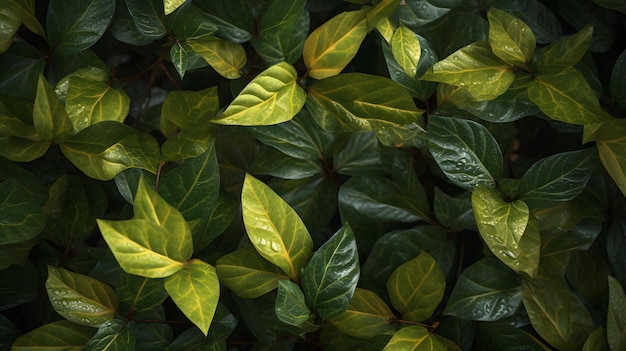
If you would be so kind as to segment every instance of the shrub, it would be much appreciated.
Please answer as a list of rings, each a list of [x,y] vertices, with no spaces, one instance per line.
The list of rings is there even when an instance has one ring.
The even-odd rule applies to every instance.
[[[78,349],[93,350],[458,350],[462,349],[623,350],[626,344],[626,260],[626,175],[626,57],[623,37],[626,9],[622,1],[345,0],[117,0],[3,0],[0,9],[0,350]]]

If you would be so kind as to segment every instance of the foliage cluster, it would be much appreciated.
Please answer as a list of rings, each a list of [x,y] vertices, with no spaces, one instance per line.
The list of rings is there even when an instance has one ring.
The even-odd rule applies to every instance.
[[[626,56],[623,33],[626,29],[626,5],[620,0],[211,0],[0,0],[0,350],[310,350],[624,350],[626,343],[626,121]]]

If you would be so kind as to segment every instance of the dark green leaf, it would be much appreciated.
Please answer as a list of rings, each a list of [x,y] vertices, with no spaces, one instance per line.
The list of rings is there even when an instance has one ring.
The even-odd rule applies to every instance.
[[[31,197],[32,193],[17,179],[11,179],[0,182],[0,244],[4,245],[23,242],[34,238],[40,234],[44,228],[47,218],[38,202],[38,199]]]
[[[275,312],[278,319],[287,324],[297,326],[303,323],[309,319],[312,314],[306,304],[304,294],[298,285],[288,280],[281,279],[278,283],[278,288],[275,307]]]
[[[127,6],[125,0],[118,0],[116,3],[115,12],[108,30],[116,40],[127,44],[141,46],[146,45],[152,42],[153,38],[143,36],[136,26],[133,18],[130,14]]]
[[[589,24],[577,33],[560,39],[544,48],[538,53],[535,68],[538,73],[546,73],[554,71],[561,71],[570,68],[576,64],[582,59],[590,45],[594,28],[593,24]]]
[[[138,323],[133,326],[132,330],[135,337],[135,344],[136,342],[135,351],[165,350],[173,338],[173,334],[172,327],[165,323]],[[165,320],[165,315],[161,313],[154,317],[161,320]]]
[[[20,162],[29,162],[38,159],[46,153],[50,145],[50,141],[33,141],[17,137],[4,137],[0,136],[0,156],[5,157],[11,161]]]
[[[39,52],[35,48],[20,42],[14,42],[9,50],[0,56],[0,67],[4,67],[0,72],[0,92],[11,95],[30,99],[34,99],[36,94],[38,80],[44,69],[45,63]]]
[[[425,37],[435,50],[439,57],[446,57],[465,46],[475,42],[488,39],[488,30],[489,28],[487,20],[477,13],[464,11],[454,11],[444,16],[430,25],[419,30],[421,35]],[[406,21],[402,22],[410,26]]]
[[[161,305],[168,295],[164,288],[162,280],[142,277],[125,273],[120,273],[120,278],[117,284],[116,292],[120,301],[120,305],[128,311],[133,311],[137,314],[150,311]]]
[[[388,175],[390,166],[386,161],[394,156],[389,151],[380,144],[374,133],[370,132],[361,132],[359,133],[352,133],[342,150],[335,154],[333,160],[334,167],[339,173],[347,175],[361,175],[365,173],[369,175]]]
[[[438,221],[445,226],[454,230],[459,231],[470,229],[476,229],[476,225],[472,206],[471,205],[471,192],[464,192],[457,196],[451,196],[445,193],[438,188],[435,188],[434,193],[433,206],[433,210]]]
[[[607,349],[607,342],[604,335],[604,330],[601,326],[594,331],[594,332],[590,334],[587,340],[583,346],[582,351],[603,351]]]
[[[279,32],[274,35],[269,35],[262,31],[260,36],[252,41],[257,53],[270,65],[276,64],[283,61],[294,64],[301,58],[303,49],[304,43],[309,32],[310,18],[309,12],[304,9],[302,9],[294,23],[282,23]],[[270,14],[272,10],[269,8],[265,11],[266,16]],[[282,2],[277,0],[274,4],[279,4]],[[282,1],[284,3],[291,3],[291,1]],[[285,4],[279,5],[284,6]]]
[[[399,266],[391,275],[387,283],[387,289],[392,304],[395,309],[402,313],[402,318],[410,321],[419,322],[427,320],[433,313],[441,301],[445,290],[446,283],[443,275],[441,271],[433,257],[423,250],[418,256],[407,262]]]
[[[21,334],[21,333],[18,327],[6,317],[4,315],[0,315],[0,341],[0,350],[7,351],[5,350],[10,350],[11,345]]]
[[[107,0],[81,0],[71,3],[61,0],[52,0],[48,8],[48,14],[46,22],[49,41],[54,48],[56,54],[65,55],[69,55],[77,53],[90,47],[97,42],[104,33],[112,20],[115,8],[115,2]]]
[[[626,75],[626,50],[621,53],[621,54],[617,59],[612,71],[611,75],[610,86],[610,93],[613,100],[616,105],[621,108],[626,108],[626,81],[620,78]]]
[[[347,223],[317,250],[302,271],[301,283],[303,291],[307,301],[322,319],[327,320],[334,317],[347,310],[355,289],[360,273],[359,260],[355,237],[350,227]]]
[[[508,351],[531,350],[548,351],[552,349],[543,344],[533,336],[523,330],[505,322],[498,322],[496,323],[477,323],[477,343],[483,350],[499,350]]]
[[[511,316],[516,313],[521,301],[521,288],[516,274],[493,257],[485,257],[467,268],[462,272],[453,290],[444,312],[448,315],[452,315],[462,319],[486,321],[496,321]]]
[[[623,219],[613,223],[609,229],[607,235],[608,236],[606,245],[607,255],[613,269],[613,273],[622,284],[626,283],[626,256],[622,254],[626,248],[626,230],[626,224]]]
[[[102,324],[96,333],[83,349],[87,351],[98,351],[103,350],[118,351],[135,350],[135,337],[131,330],[125,326],[124,320],[116,319],[112,319]]]
[[[616,10],[626,14],[626,4],[625,4],[619,0],[593,0],[595,3],[603,7]]]
[[[518,188],[519,194],[521,199],[529,205],[532,209],[544,207],[549,207],[555,203],[567,201],[572,199],[579,195],[584,189],[597,163],[596,152],[595,148],[589,148],[578,151],[574,151],[557,154],[542,159],[533,165],[524,175],[521,179]]]
[[[46,349],[50,350],[54,349],[63,350],[80,350],[86,345],[96,332],[96,329],[76,324],[69,321],[63,320],[43,325],[19,337],[11,346],[11,350],[19,351],[26,350]]]
[[[217,31],[217,26],[211,22],[210,16],[192,5],[184,8],[167,17],[167,24],[168,29],[174,37],[180,41],[199,38],[208,36]]]
[[[495,181],[502,177],[503,171],[503,157],[496,140],[484,126],[472,121],[448,117],[430,116],[427,128],[429,140],[429,148],[435,160],[448,179],[458,186],[470,191],[478,184],[490,187],[495,187]]]
[[[39,274],[32,262],[26,262],[19,265],[13,265],[4,270],[0,271],[0,310],[2,311],[36,299],[41,292],[40,289]]]
[[[195,2],[194,5],[199,7],[205,11],[210,15],[212,22],[218,26],[217,36],[235,43],[243,43],[248,41],[252,36],[254,20],[252,10],[252,4],[246,0],[234,0],[230,1],[205,1]]]
[[[260,36],[270,37],[280,35],[286,30],[290,30],[296,25],[301,13],[304,9],[306,2],[305,0],[298,0],[294,1],[286,0],[273,0],[269,6],[266,9],[259,26]]]
[[[390,335],[385,334],[374,336],[368,339],[351,336],[344,333],[330,324],[331,323],[325,323],[320,330],[320,339],[324,350],[333,351],[343,351],[347,349],[355,351],[378,351],[383,349],[390,339]]]
[[[577,30],[584,31],[591,25],[593,26],[593,35],[591,43],[588,51],[602,53],[608,51],[614,44],[617,38],[615,30],[619,13],[597,5],[590,1],[584,0],[574,0],[567,3],[559,1],[558,6],[558,10],[560,17]]]
[[[164,24],[165,19],[164,15],[163,0],[126,0],[126,5],[130,14],[134,21],[135,26],[141,35],[150,39],[159,39],[166,35],[167,31]]]
[[[286,179],[303,179],[318,175],[323,173],[323,164],[319,161],[314,161],[299,159],[295,159],[284,154],[270,147],[261,148],[254,163],[250,167],[249,171],[256,174],[263,174]]]
[[[393,334],[396,330],[391,324],[391,320],[396,318],[387,305],[378,295],[368,290],[357,288],[349,305],[348,310],[329,320],[330,323],[342,332],[352,336],[368,339],[381,334]]]
[[[307,109],[324,130],[337,132],[344,131],[372,131],[394,126],[410,124],[418,119],[423,112],[416,107],[411,97],[405,90],[390,79],[378,76],[360,73],[344,73],[312,84],[308,89]]]
[[[492,6],[504,11],[518,18],[528,25],[532,30],[536,38],[537,43],[542,44],[549,44],[561,37],[563,30],[558,19],[552,11],[541,2],[537,0],[516,1],[504,0],[494,0]]]
[[[434,21],[445,16],[447,14],[462,2],[458,0],[418,0],[408,2],[399,7],[398,12],[399,19],[404,23],[412,27],[420,27],[429,24]]]
[[[13,265],[20,265],[25,263],[28,259],[31,249],[40,242],[36,239],[24,241],[17,243],[12,244],[0,245],[0,270],[4,270]]]
[[[183,79],[188,67],[189,63],[189,53],[186,47],[181,44],[177,42],[171,47],[170,52],[170,58],[172,62],[178,73],[181,80]]]
[[[423,326],[417,325],[405,327],[394,334],[390,341],[382,351],[401,351],[405,350],[420,351],[444,351],[448,350],[445,344]]]
[[[608,276],[609,294],[609,300],[607,322],[606,326],[607,330],[607,339],[611,351],[624,349],[626,346],[626,298],[622,287],[618,281],[614,277]]]
[[[179,335],[167,348],[171,351],[186,351],[195,349],[208,350],[224,350],[226,338],[233,332],[237,325],[238,321],[232,313],[221,304],[218,304],[212,323],[207,336],[203,335],[198,328],[192,328],[188,329]]]
[[[222,192],[218,197],[213,207],[204,213],[204,224],[199,232],[191,231],[194,239],[194,250],[199,251],[205,248],[229,227],[236,215],[239,204],[238,200],[228,194]]]

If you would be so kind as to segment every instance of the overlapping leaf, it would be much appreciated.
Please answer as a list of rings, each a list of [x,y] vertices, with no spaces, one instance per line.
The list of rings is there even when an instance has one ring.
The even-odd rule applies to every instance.
[[[168,295],[164,288],[162,279],[152,279],[125,273],[121,273],[118,282],[116,292],[120,302],[120,308],[125,308],[129,311],[134,311],[135,315],[140,315],[145,312],[149,313],[162,304]]]
[[[515,66],[528,70],[534,54],[536,43],[534,34],[528,25],[512,15],[504,11],[492,7],[487,14],[490,23],[489,36],[489,42],[494,54],[511,65]]]
[[[0,182],[0,244],[4,245],[24,242],[34,238],[42,232],[47,221],[47,218],[36,198],[32,197],[28,189],[16,179],[10,179]]]
[[[581,60],[587,51],[591,42],[593,31],[593,24],[589,24],[575,34],[562,38],[542,49],[538,54],[535,66],[537,73],[543,73],[564,70],[573,66]]]
[[[117,319],[112,319],[102,324],[96,333],[92,338],[85,346],[82,350],[89,351],[110,350],[112,351],[133,349],[135,346],[135,336],[131,329],[124,326],[125,325],[124,321]]]
[[[311,317],[311,313],[306,304],[305,297],[299,286],[290,280],[280,280],[278,283],[278,289],[275,306],[275,312],[278,319],[287,324],[297,326],[305,322]]]
[[[158,39],[166,35],[167,31],[164,24],[164,15],[163,0],[126,0],[126,5],[136,28],[141,35],[150,39]]]
[[[420,351],[444,351],[448,350],[445,344],[441,341],[433,334],[428,331],[425,327],[417,325],[405,327],[394,334],[390,341],[382,351],[401,351],[405,350]]]
[[[169,15],[173,12],[183,4],[184,4],[186,0],[163,0],[164,10],[165,15]]]
[[[82,349],[96,333],[96,329],[77,324],[66,320],[62,320],[43,325],[21,336],[11,345],[11,349],[16,351],[31,350],[35,348],[66,349]]]
[[[371,291],[359,288],[357,288],[354,293],[349,305],[348,310],[329,320],[331,324],[344,333],[353,336],[367,339],[382,334],[391,334],[395,332],[395,328],[391,325],[391,321],[395,316],[388,306],[378,295]]]
[[[66,139],[72,134],[72,124],[64,107],[61,102],[57,97],[54,91],[44,76],[40,75],[37,86],[37,93],[33,110],[33,124],[35,129],[43,140],[60,142]]]
[[[368,32],[375,28],[380,21],[384,19],[393,15],[396,10],[401,3],[401,0],[384,0],[379,2],[367,12]]]
[[[595,141],[599,154],[600,159],[603,165],[623,194],[626,194],[626,139],[623,134],[626,129],[626,124],[624,124],[622,119],[615,119],[609,121],[585,126],[583,140],[584,142]]]
[[[210,36],[187,40],[182,47],[199,55],[221,75],[229,79],[236,79],[241,77],[241,69],[245,66],[247,59],[244,49],[241,44],[235,43]]]
[[[402,24],[394,33],[390,43],[391,45],[393,56],[400,66],[409,77],[415,77],[417,72],[417,68],[421,55],[421,46],[416,34],[407,27]]]

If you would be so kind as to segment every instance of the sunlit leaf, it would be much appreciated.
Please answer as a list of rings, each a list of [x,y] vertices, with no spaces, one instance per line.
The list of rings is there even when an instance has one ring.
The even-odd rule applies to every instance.
[[[50,350],[70,350],[74,351],[82,350],[96,332],[95,328],[79,325],[66,320],[62,320],[43,325],[19,337],[11,346],[11,350],[20,351],[35,350],[44,348]]]
[[[206,335],[213,318],[220,294],[219,281],[214,267],[198,259],[193,259],[182,269],[165,279],[164,284],[166,290],[180,310]]]
[[[445,344],[423,326],[415,325],[412,326],[404,327],[394,334],[390,341],[382,351],[402,351],[406,350],[417,351],[444,351],[448,350]]]
[[[610,276],[608,277],[609,293],[609,300],[607,322],[606,326],[607,330],[607,339],[611,351],[621,350],[626,347],[626,298],[622,287],[617,279]]]
[[[494,54],[509,64],[528,70],[534,54],[536,44],[534,35],[531,29],[523,22],[509,13],[493,7],[486,13],[490,23],[489,36],[489,42]]]
[[[163,0],[164,10],[165,15],[169,15],[173,12],[183,4],[184,4],[186,0]]]
[[[505,11],[511,15],[517,17],[531,28],[538,44],[548,44],[554,42],[562,36],[563,30],[558,18],[548,7],[538,0],[530,0],[522,2],[503,0],[494,0],[492,6],[501,10]]]
[[[253,79],[231,103],[222,114],[211,121],[218,124],[235,125],[246,125],[251,126],[276,124],[290,120],[298,113],[304,104],[306,97],[306,91],[296,83],[297,73],[295,68],[286,62],[282,62],[266,69]]]
[[[360,10],[340,13],[320,26],[309,35],[305,42],[303,50],[303,56],[304,62],[308,69],[308,73],[312,78],[319,79],[324,79],[339,74],[355,56],[368,31],[368,22],[366,16],[366,10]]]
[[[421,55],[421,46],[416,34],[407,27],[402,25],[394,32],[394,33],[390,43],[391,45],[393,56],[398,63],[409,77],[415,77],[417,72],[417,68]]]
[[[391,334],[395,332],[395,328],[391,325],[391,321],[395,316],[388,306],[378,295],[371,291],[359,288],[357,288],[354,293],[349,305],[348,310],[329,320],[331,324],[344,333],[353,336],[368,339],[381,334]]]
[[[603,165],[623,194],[626,194],[626,138],[623,133],[626,129],[626,125],[621,118],[603,122],[604,123],[593,124],[585,126],[583,140],[584,142],[595,141],[599,154],[600,159]]]
[[[578,32],[572,35],[564,37],[558,40],[539,51],[535,66],[537,73],[544,73],[558,71],[562,71],[573,66],[581,60],[587,51],[591,42],[594,28],[593,24],[589,24]]]
[[[64,107],[45,77],[41,75],[38,82],[37,89],[37,93],[33,110],[33,124],[35,129],[44,140],[60,142],[68,138],[72,133],[72,124]]]
[[[384,0],[379,2],[372,8],[367,12],[368,28],[369,32],[370,31],[378,26],[376,25],[382,20],[394,14],[396,10],[401,3],[401,0]]]
[[[259,253],[266,259],[279,267],[293,279],[299,281],[300,271],[308,260],[313,248],[313,243],[308,231],[301,219],[292,208],[265,184],[247,173],[245,178],[242,193],[242,204],[243,218],[248,236]]]
[[[347,310],[355,290],[360,273],[359,259],[355,237],[350,226],[346,223],[316,251],[302,271],[301,282],[302,288],[307,301],[322,319],[327,320],[334,317]]]
[[[3,25],[2,31],[0,33],[0,53],[5,52],[11,45],[13,41],[14,37],[18,30],[21,24],[21,18],[23,15],[23,11],[18,7],[8,1],[3,1],[0,5],[2,6],[0,9],[0,21]]]
[[[245,66],[247,59],[244,49],[241,44],[235,43],[210,36],[203,37],[187,40],[182,47],[187,48],[199,55],[221,75],[229,79],[236,79],[241,77],[241,69]]]
[[[431,255],[423,250],[418,256],[403,264],[394,271],[387,282],[387,289],[392,304],[395,309],[402,313],[402,318],[412,321],[419,322],[427,320],[433,313],[443,298],[446,284],[442,272]]]
[[[311,317],[311,313],[305,302],[305,297],[299,286],[290,280],[280,280],[278,283],[278,288],[275,307],[276,316],[283,322],[295,326],[302,324]]]
[[[86,326],[99,326],[114,316],[119,302],[117,297],[113,290],[107,285],[93,278],[80,274],[71,272],[59,267],[48,266],[48,277],[45,284],[49,299],[55,311],[68,320]]]

